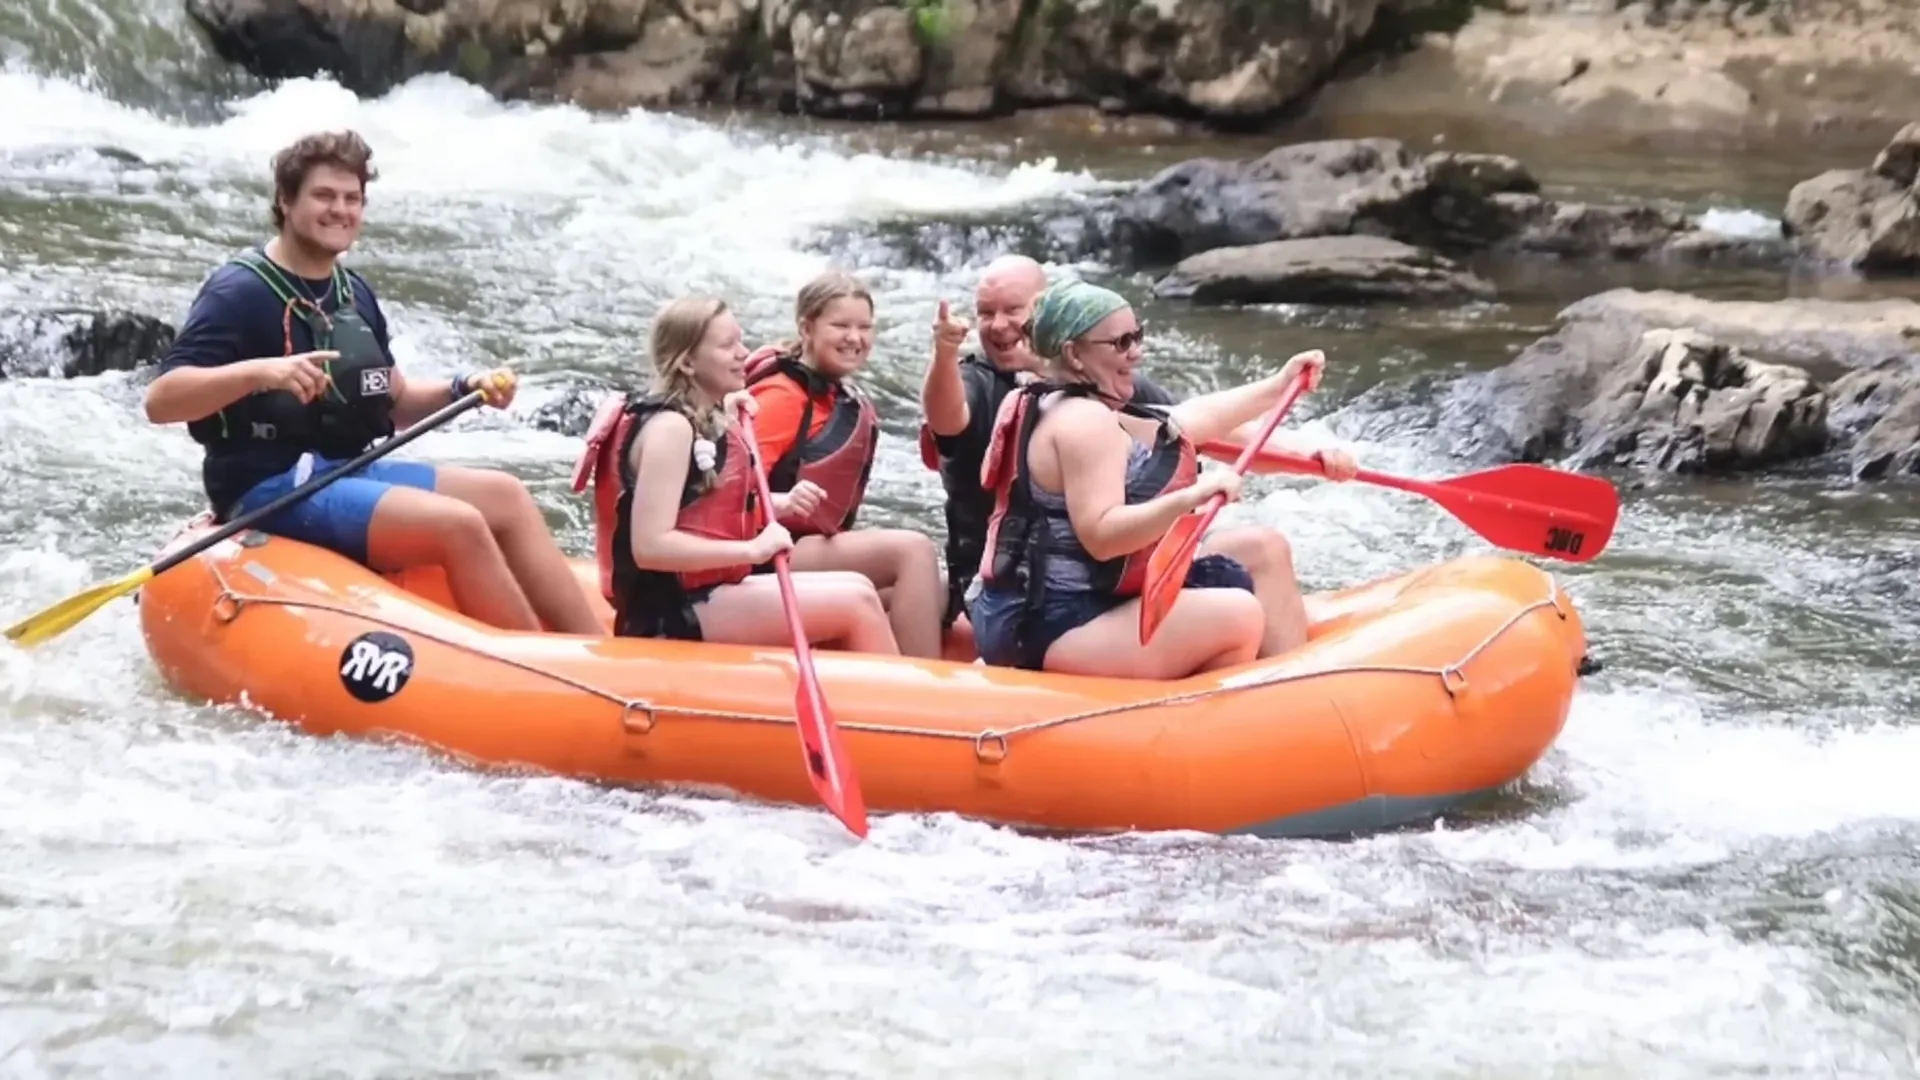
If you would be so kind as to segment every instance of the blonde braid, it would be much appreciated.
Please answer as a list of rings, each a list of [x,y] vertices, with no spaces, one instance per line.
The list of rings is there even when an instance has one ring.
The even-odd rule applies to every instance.
[[[696,438],[718,442],[726,438],[727,422],[723,411],[718,405],[702,406],[697,403],[697,387],[686,361],[703,340],[713,321],[728,310],[726,303],[716,298],[695,296],[676,299],[668,304],[656,315],[651,332],[651,354],[655,369],[652,391],[672,408],[688,419]],[[710,468],[701,468],[699,472],[698,491],[704,495],[717,483],[717,472]]]

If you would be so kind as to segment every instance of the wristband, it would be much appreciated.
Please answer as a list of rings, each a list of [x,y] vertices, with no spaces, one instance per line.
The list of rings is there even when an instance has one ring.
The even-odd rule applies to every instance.
[[[457,401],[472,392],[474,382],[480,377],[480,373],[474,372],[466,372],[455,376],[451,379],[449,391],[451,400]]]

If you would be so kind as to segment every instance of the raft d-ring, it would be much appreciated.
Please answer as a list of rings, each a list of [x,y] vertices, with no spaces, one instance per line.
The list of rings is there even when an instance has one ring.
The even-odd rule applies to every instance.
[[[216,598],[213,603],[212,610],[213,618],[222,623],[230,623],[237,618],[243,603],[240,598],[229,590],[223,590]]]
[[[1570,617],[1570,604],[1566,593],[1555,584],[1552,593],[1552,605],[1556,613],[1563,622]]]
[[[621,723],[624,731],[629,734],[640,735],[648,734],[655,726],[656,718],[654,708],[650,702],[632,700],[624,702]]]
[[[1462,670],[1456,666],[1451,666],[1441,670],[1440,677],[1444,688],[1450,697],[1458,698],[1468,689],[1468,681]]]
[[[1009,746],[1007,735],[988,729],[981,732],[974,738],[974,746],[977,760],[984,764],[997,764],[1005,760],[1009,752]]]

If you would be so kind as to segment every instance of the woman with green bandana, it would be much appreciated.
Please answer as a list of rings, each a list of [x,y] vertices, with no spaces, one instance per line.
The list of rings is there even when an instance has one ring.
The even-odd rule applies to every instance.
[[[1132,308],[1121,295],[1083,281],[1050,287],[1037,301],[1029,332],[1035,354],[1048,365],[1047,379],[1010,394],[1000,410],[982,472],[982,486],[996,495],[980,592],[968,610],[980,656],[989,664],[1089,675],[1173,679],[1283,652],[1305,642],[1307,622],[1286,539],[1264,527],[1222,530],[1206,537],[1176,603],[1150,645],[1139,643],[1139,596],[1149,555],[1173,522],[1217,492],[1236,497],[1240,478],[1225,469],[1199,473],[1196,444],[1231,436],[1271,410],[1298,376],[1317,386],[1325,359],[1316,351],[1293,356],[1277,374],[1244,386],[1195,397],[1162,412],[1128,405],[1145,335]],[[1318,452],[1332,478],[1346,480],[1356,471],[1351,456],[1327,448]]]

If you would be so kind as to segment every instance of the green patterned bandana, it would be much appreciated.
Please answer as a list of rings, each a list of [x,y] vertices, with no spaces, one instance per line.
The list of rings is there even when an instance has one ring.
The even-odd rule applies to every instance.
[[[1081,281],[1069,281],[1050,286],[1036,302],[1029,333],[1034,353],[1042,359],[1058,360],[1066,343],[1085,334],[1110,315],[1131,305],[1115,291]]]

